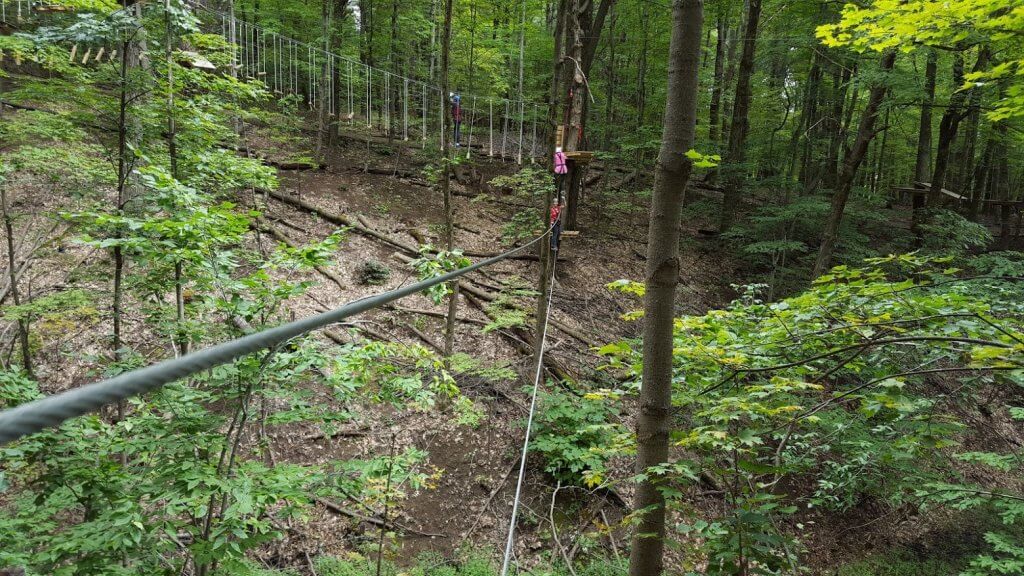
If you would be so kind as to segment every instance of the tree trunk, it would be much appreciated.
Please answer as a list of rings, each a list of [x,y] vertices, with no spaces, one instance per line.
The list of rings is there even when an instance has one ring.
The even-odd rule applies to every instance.
[[[320,86],[317,92],[320,99],[317,111],[317,139],[314,155],[318,162],[324,162],[326,157],[326,150],[329,140],[331,122],[329,100],[332,96],[329,91],[331,75],[330,57],[326,55],[331,54],[332,46],[331,39],[333,15],[333,2],[329,0],[322,0],[321,18],[322,34],[324,38],[324,60],[320,74]],[[316,73],[312,69],[311,74]]]
[[[569,109],[564,150],[568,152],[582,150],[586,141],[586,124],[588,112],[589,86],[588,80],[606,17],[615,0],[602,0],[595,15],[592,0],[572,0],[565,5],[569,10],[565,28],[569,60],[564,89]],[[564,226],[566,230],[577,230],[583,182],[583,168],[570,160],[567,181],[567,200]]]
[[[986,194],[986,184],[988,180],[989,167],[991,166],[993,151],[993,136],[990,135],[986,140],[985,146],[980,159],[973,172],[968,216],[971,221],[978,221],[981,206]]]
[[[854,145],[846,152],[837,187],[832,198],[830,214],[826,223],[818,256],[812,272],[812,278],[817,278],[829,267],[846,204],[857,172],[867,152],[869,145],[876,135],[875,127],[881,106],[887,91],[887,75],[894,67],[896,52],[888,51],[881,57],[880,67],[883,77],[871,89],[868,102],[863,112]]]
[[[445,104],[441,120],[441,152],[443,156],[442,163],[441,186],[444,200],[446,248],[450,252],[454,247],[454,210],[450,185],[451,173],[451,153],[447,137],[448,126],[453,126],[452,108],[451,104]],[[452,32],[453,0],[443,0],[444,22],[442,30],[440,74],[442,98],[447,98],[449,91],[450,49]],[[446,358],[450,358],[453,353],[459,291],[458,281],[454,281],[449,284],[450,292],[446,324],[444,353]]]
[[[837,62],[833,79],[832,100],[832,108],[823,127],[824,131],[829,135],[829,142],[828,149],[824,163],[823,173],[828,178],[827,186],[834,190],[837,183],[838,173],[837,169],[842,157],[841,150],[844,143],[843,126],[842,122],[847,90],[852,77],[852,67]]]
[[[980,110],[984,91],[976,88],[971,90],[968,98],[967,115],[967,123],[963,138],[960,138],[960,145],[956,158],[956,173],[951,185],[954,191],[964,194],[968,188],[972,178],[975,160],[980,119]],[[990,52],[988,46],[983,46],[979,49],[978,60],[975,66],[976,71],[987,66],[990,56]]]
[[[919,130],[914,175],[911,187],[916,187],[916,182],[924,182],[928,180],[932,169],[931,149],[932,145],[932,110],[935,98],[937,71],[937,53],[934,49],[929,51],[925,74],[925,92],[921,106]],[[911,231],[916,235],[922,218],[922,212],[927,198],[922,194],[913,194],[911,199],[912,205]]]
[[[710,100],[708,125],[710,146],[715,150],[719,150],[719,135],[720,113],[726,50],[728,30],[726,18],[720,14],[717,19],[717,38],[714,65],[714,77]]]
[[[749,111],[752,99],[751,81],[754,70],[754,62],[761,9],[761,0],[748,0],[746,17],[742,35],[743,48],[739,68],[727,153],[726,152],[727,181],[724,192],[719,230],[724,232],[729,229],[734,222],[741,198],[741,189],[744,183],[744,174],[743,165],[746,159],[746,147],[749,130]]]
[[[925,93],[922,102],[915,168],[915,181],[926,181],[931,171],[932,116],[932,108],[935,96],[937,69],[937,52],[930,49],[926,66],[925,81]]]
[[[558,110],[559,94],[562,84],[563,71],[566,64],[564,57],[566,38],[566,24],[570,0],[560,0],[555,15],[554,40],[554,62],[550,97],[550,101],[556,105],[549,106],[548,122],[553,134],[558,123]],[[534,366],[541,363],[543,327],[547,317],[547,292],[550,288],[551,267],[555,263],[549,242],[541,242],[539,254],[540,266],[539,288],[537,298],[535,317]],[[546,186],[545,191],[545,203],[540,214],[540,220],[547,229],[553,200],[552,186]],[[547,149],[549,158],[553,157],[556,146],[562,146],[562,142],[555,142],[553,137]]]
[[[569,153],[580,150],[584,135],[583,131],[584,103],[586,96],[585,73],[580,66],[583,55],[583,32],[580,21],[579,0],[570,0],[566,3],[567,11],[565,23],[565,33],[567,54],[565,66],[563,91],[567,108],[564,150]],[[582,179],[580,178],[581,167],[571,159],[568,163],[569,173],[565,176],[566,186],[566,201],[565,230],[576,230],[578,225],[578,217]]]
[[[684,154],[693,147],[696,127],[703,7],[703,0],[674,0],[669,63],[667,97],[662,143],[656,168],[648,237],[643,355],[643,382],[640,395],[640,412],[637,423],[637,474],[645,474],[651,467],[666,463],[668,458],[673,360],[673,331],[675,312],[675,297],[679,274],[680,214],[693,164]],[[629,576],[658,576],[662,574],[666,516],[665,501],[656,476],[652,476],[638,484],[633,506],[640,516],[631,550]]]
[[[10,292],[15,306],[21,306],[21,296],[18,288],[17,269],[15,251],[15,238],[12,218],[10,212],[10,205],[8,201],[6,182],[0,178],[0,208],[3,212],[3,219],[6,235]],[[34,378],[29,337],[29,327],[28,318],[23,317],[18,320],[18,335],[22,356],[22,362],[26,373],[29,378]]]
[[[941,191],[945,184],[946,176],[951,148],[954,142],[962,116],[962,108],[965,98],[965,94],[960,88],[964,81],[964,64],[962,52],[955,52],[952,73],[952,87],[954,91],[940,121],[938,140],[935,163],[931,179],[931,186],[927,198],[927,206],[937,206],[941,199]]]

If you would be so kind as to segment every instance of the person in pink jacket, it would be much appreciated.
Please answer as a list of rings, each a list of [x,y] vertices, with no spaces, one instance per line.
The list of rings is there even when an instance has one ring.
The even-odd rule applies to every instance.
[[[556,175],[564,175],[568,173],[567,162],[567,158],[561,147],[556,147],[554,158],[554,171]]]

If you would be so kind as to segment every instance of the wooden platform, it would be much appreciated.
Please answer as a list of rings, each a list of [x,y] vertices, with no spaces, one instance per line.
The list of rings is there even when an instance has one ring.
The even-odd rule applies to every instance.
[[[566,158],[578,164],[588,164],[594,159],[594,152],[590,151],[567,151],[565,154]]]

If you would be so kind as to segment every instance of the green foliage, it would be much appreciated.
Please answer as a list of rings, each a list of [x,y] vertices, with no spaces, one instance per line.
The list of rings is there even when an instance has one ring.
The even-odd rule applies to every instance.
[[[519,198],[534,205],[538,205],[552,185],[551,175],[546,172],[536,168],[526,167],[515,173],[507,176],[499,176],[489,181],[492,186],[509,189]]]
[[[538,398],[539,406],[536,418],[536,432],[531,447],[545,459],[545,471],[566,485],[595,486],[604,482],[607,476],[606,463],[616,450],[615,444],[624,431],[616,421],[619,414],[616,395],[586,395],[579,398],[556,389],[551,392],[540,392]]]
[[[506,363],[497,363],[490,361],[485,362],[463,353],[455,353],[448,360],[450,368],[454,374],[478,377],[488,382],[497,383],[515,380],[518,374]]]
[[[963,424],[940,405],[930,386],[937,373],[958,377],[962,394],[982,393],[985,387],[1002,382],[1024,384],[1021,283],[1012,279],[959,277],[947,259],[912,256],[894,256],[869,260],[867,269],[837,267],[804,293],[770,304],[748,295],[722,311],[676,319],[674,409],[691,416],[672,435],[675,444],[689,456],[652,471],[671,500],[681,498],[700,470],[728,490],[729,510],[716,518],[699,518],[685,524],[684,532],[699,534],[708,543],[695,552],[706,555],[716,573],[732,574],[744,560],[768,575],[793,563],[800,544],[779,528],[783,519],[803,506],[843,511],[869,498],[897,505],[921,500],[920,486],[952,475],[940,452],[956,444]],[[640,370],[639,348],[629,341],[601,349],[617,367]],[[1004,465],[1002,457],[973,455],[964,458]],[[803,489],[779,490],[782,481]]]
[[[504,245],[509,246],[514,245],[523,241],[535,238],[545,231],[542,221],[538,217],[537,211],[533,210],[520,210],[513,214],[511,218],[502,225],[501,232],[501,240]]]
[[[985,226],[968,220],[962,216],[954,212],[946,210],[941,210],[931,215],[927,222],[920,225],[923,240],[922,251],[926,253],[942,255],[963,255],[973,250],[982,249],[990,245],[993,239],[991,234]]]
[[[911,51],[920,46],[944,47],[969,42],[977,43],[984,42],[1009,51],[1007,59],[989,69],[971,72],[964,78],[969,85],[1006,82],[1010,86],[988,115],[993,122],[1024,116],[1024,82],[1020,80],[1024,59],[1019,49],[1019,43],[1024,33],[1024,13],[1013,0],[955,0],[949,1],[921,0],[874,0],[866,5],[846,4],[840,22],[819,27],[817,34],[827,46],[850,46],[855,49],[881,51],[892,49]]]
[[[429,245],[420,246],[419,251],[421,255],[418,259],[414,260],[411,264],[418,273],[421,280],[432,278],[470,265],[471,261],[462,254],[461,250],[456,249],[451,251],[439,251]],[[439,304],[448,296],[454,292],[449,283],[443,283],[431,287],[426,290],[426,294],[435,304]]]
[[[386,266],[380,262],[375,260],[368,260],[360,268],[358,272],[361,284],[379,286],[387,283],[391,275],[391,270]]]
[[[528,288],[517,278],[509,281],[499,294],[497,298],[486,306],[487,313],[491,320],[483,329],[484,333],[510,328],[527,326],[531,317],[526,308],[521,304],[521,299],[535,296],[536,292]]]

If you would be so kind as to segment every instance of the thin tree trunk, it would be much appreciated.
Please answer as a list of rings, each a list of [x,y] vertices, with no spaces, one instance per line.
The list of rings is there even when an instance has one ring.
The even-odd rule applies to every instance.
[[[846,204],[859,167],[863,161],[869,146],[876,134],[875,125],[888,88],[886,76],[893,68],[896,56],[895,51],[888,51],[881,57],[880,67],[883,77],[871,89],[869,99],[862,116],[854,144],[846,153],[837,186],[832,199],[830,214],[826,223],[818,256],[812,272],[812,278],[817,278],[827,269],[831,261]]]
[[[981,155],[979,162],[975,167],[972,178],[972,183],[968,217],[973,221],[977,221],[980,214],[980,208],[986,194],[986,184],[988,180],[989,168],[992,162],[993,148],[993,136],[990,135],[986,140],[984,149]]]
[[[925,73],[925,92],[921,106],[920,121],[914,175],[911,186],[916,188],[916,182],[924,182],[928,180],[932,169],[932,158],[931,154],[932,142],[932,108],[934,104],[936,87],[937,71],[937,53],[934,49],[929,51]],[[914,194],[911,199],[912,207],[911,231],[916,235],[923,216],[922,212],[927,198],[924,194]]]
[[[754,70],[754,62],[761,9],[761,0],[748,0],[747,12],[742,34],[743,49],[740,61],[727,153],[726,152],[727,180],[724,193],[719,230],[725,232],[734,223],[739,207],[745,176],[743,168],[746,158],[746,147],[749,130],[749,111],[752,99],[751,81]]]
[[[3,219],[6,235],[10,292],[15,306],[21,306],[21,298],[18,286],[17,271],[15,251],[15,238],[12,219],[8,200],[6,183],[0,178],[0,206],[3,212]],[[24,316],[18,320],[18,334],[21,350],[23,366],[28,377],[34,379],[34,375],[29,338],[29,328],[28,319]]]
[[[952,184],[953,190],[961,194],[969,187],[973,174],[980,119],[980,110],[984,91],[976,88],[971,90],[968,98],[967,115],[967,123],[963,138],[960,138],[960,148],[956,156],[956,174]],[[990,58],[990,52],[987,46],[983,46],[979,49],[978,60],[975,66],[975,70],[986,67]]]
[[[667,100],[661,149],[655,171],[655,186],[652,200],[648,237],[643,355],[643,382],[640,395],[640,412],[637,423],[637,473],[644,474],[652,467],[667,463],[668,457],[673,371],[673,331],[675,312],[675,298],[679,274],[680,213],[693,164],[684,154],[692,148],[695,138],[703,11],[703,0],[674,0]],[[659,576],[664,570],[665,500],[655,475],[638,484],[633,505],[639,516],[630,556],[629,576]]]
[[[714,75],[709,110],[709,139],[712,149],[719,150],[719,144],[720,113],[724,74],[726,49],[728,30],[726,18],[720,14],[717,19],[717,38],[714,65]]]
[[[847,89],[852,77],[852,67],[837,62],[836,66],[842,68],[835,71],[832,95],[832,108],[823,127],[826,133],[830,135],[828,150],[824,164],[824,174],[830,179],[827,183],[828,187],[835,189],[837,183],[838,173],[837,168],[842,156],[841,151],[844,139],[842,119],[846,98]]]

